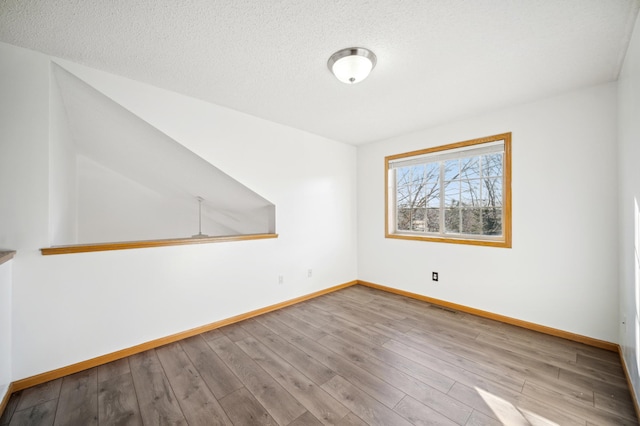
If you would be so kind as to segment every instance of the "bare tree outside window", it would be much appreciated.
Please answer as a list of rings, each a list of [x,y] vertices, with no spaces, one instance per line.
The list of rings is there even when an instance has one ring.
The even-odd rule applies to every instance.
[[[397,213],[398,217],[397,228],[401,230],[435,232],[439,231],[439,221],[437,213],[439,209],[440,176],[438,167],[433,164],[424,164],[426,165],[413,166],[399,169],[397,177]]]

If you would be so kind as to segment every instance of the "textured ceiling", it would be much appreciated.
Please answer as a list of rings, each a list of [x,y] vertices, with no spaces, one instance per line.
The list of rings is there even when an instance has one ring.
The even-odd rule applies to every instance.
[[[0,41],[35,50],[158,86],[340,141],[356,144],[378,140],[492,109],[549,96],[569,90],[617,79],[639,7],[639,0],[333,0],[224,0],[0,0]],[[327,58],[338,49],[360,45],[374,51],[379,61],[370,78],[351,87],[337,81],[326,67]]]

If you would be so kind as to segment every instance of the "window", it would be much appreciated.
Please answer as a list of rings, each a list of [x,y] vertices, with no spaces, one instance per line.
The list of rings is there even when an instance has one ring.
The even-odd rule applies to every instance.
[[[511,132],[498,135],[385,157],[386,187],[386,237],[501,247],[511,247]]]

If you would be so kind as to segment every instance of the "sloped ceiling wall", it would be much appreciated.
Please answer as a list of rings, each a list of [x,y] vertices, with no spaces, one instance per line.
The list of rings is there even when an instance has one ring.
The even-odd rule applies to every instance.
[[[56,188],[57,192],[78,192],[67,199],[76,206],[58,206],[57,208],[76,212],[67,219],[77,223],[64,225],[68,229],[76,229],[74,233],[52,232],[54,245],[189,237],[199,232],[198,205],[197,197],[202,197],[202,232],[209,235],[233,235],[275,232],[274,205],[100,92],[59,65],[52,64],[52,74],[58,89],[51,94],[59,94],[60,100],[52,99],[51,108],[64,108],[63,113],[52,114],[52,120],[65,120],[54,124],[57,129],[67,127],[68,132],[57,132],[52,138],[70,138],[70,141],[51,141],[52,152],[71,145],[65,154],[51,152],[52,161],[75,165],[75,171],[52,163],[51,173],[73,174],[77,177],[56,180],[71,185],[75,182],[76,188]],[[51,215],[61,215],[52,210]]]

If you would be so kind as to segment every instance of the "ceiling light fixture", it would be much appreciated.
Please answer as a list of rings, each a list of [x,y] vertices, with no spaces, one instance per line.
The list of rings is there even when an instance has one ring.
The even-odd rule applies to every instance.
[[[377,61],[376,55],[371,51],[365,48],[357,47],[353,47],[340,50],[333,54],[329,59],[327,65],[336,78],[342,82],[348,84],[353,84],[358,83],[366,78],[375,66]]]

